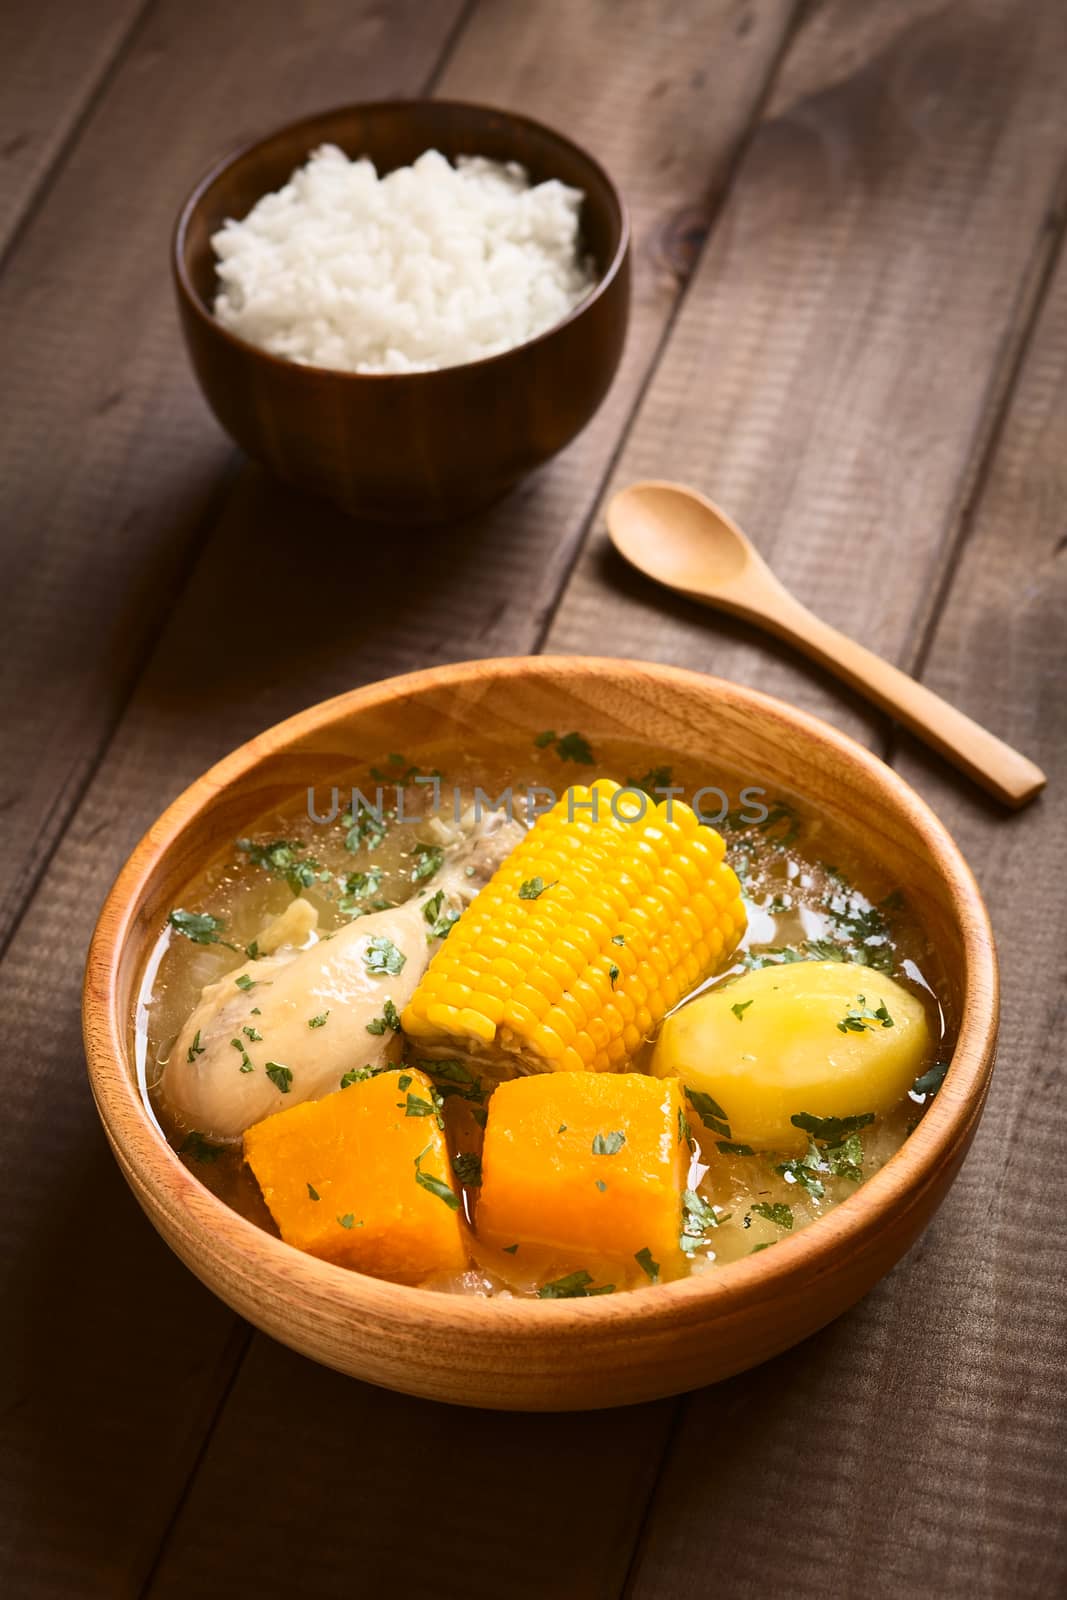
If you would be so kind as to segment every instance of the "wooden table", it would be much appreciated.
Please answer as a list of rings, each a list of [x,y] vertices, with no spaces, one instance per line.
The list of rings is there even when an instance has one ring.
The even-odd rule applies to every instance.
[[[12,1548],[6,1594],[33,1596],[632,1596],[635,1600],[1061,1596],[1067,1587],[1065,1408],[1067,1096],[1063,1067],[1067,516],[1067,7],[1055,0],[567,0],[13,0],[0,22],[4,569],[0,1011],[5,1035],[0,1232],[7,1282],[2,1525]],[[1000,1064],[974,1151],[939,1218],[903,1264],[855,1311],[793,1353],[719,1388],[627,1411],[556,1417],[463,1413],[381,1392],[318,1369],[242,1325],[173,1258],[142,1218],[106,1151],[85,1084],[79,1028],[80,966],[98,907],[121,860],[164,803],[230,746],[314,700],[414,665],[537,650],[627,654],[702,668],[784,695],[878,749],[916,785],[958,837],[988,896],[999,936],[1006,990]],[[423,93],[499,101],[563,127],[611,168],[634,213],[636,296],[625,364],[601,414],[574,446],[506,503],[470,525],[402,538],[360,528],[277,487],[235,453],[205,410],[180,347],[165,253],[178,200],[213,156],[279,120],[348,99]],[[655,592],[607,554],[600,509],[610,488],[648,473],[694,481],[735,513],[804,601],[1026,750],[1049,771],[1049,792],[1021,816],[1007,815],[820,673],[748,630]]]

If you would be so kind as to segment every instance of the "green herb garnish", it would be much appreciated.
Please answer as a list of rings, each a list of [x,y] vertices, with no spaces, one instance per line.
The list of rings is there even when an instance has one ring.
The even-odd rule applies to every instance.
[[[606,1134],[598,1133],[592,1141],[592,1153],[598,1155],[614,1155],[626,1144],[626,1136],[624,1132],[616,1130]]]
[[[792,1229],[794,1220],[792,1209],[789,1205],[777,1203],[756,1202],[749,1208],[752,1212],[772,1222],[781,1229],[788,1231]]]
[[[739,1022],[743,1019],[743,1015],[754,1002],[751,999],[747,1001],[733,1004],[730,1009]]]
[[[318,1029],[324,1026],[330,1013],[329,1009],[307,1020],[309,1029]]]
[[[320,1195],[310,1182],[307,1182],[307,1192],[310,1200],[317,1202],[321,1199]]]
[[[197,1029],[192,1042],[187,1051],[187,1060],[190,1064],[200,1055],[204,1053],[206,1048],[200,1044],[201,1035],[201,1030]]]
[[[806,1113],[794,1114],[790,1119],[792,1125],[808,1133],[813,1139],[832,1144],[838,1144],[848,1135],[872,1123],[875,1119],[875,1113],[866,1113],[843,1117],[820,1117]]]
[[[448,1183],[431,1174],[423,1172],[420,1165],[423,1158],[433,1148],[431,1143],[426,1146],[414,1160],[416,1183],[443,1201],[451,1210],[458,1210],[460,1203],[459,1198]]]
[[[411,853],[416,858],[416,864],[411,873],[412,881],[418,883],[431,879],[442,866],[444,859],[444,852],[441,847],[426,843],[417,843]]]
[[[252,1025],[243,1025],[241,1032],[252,1042],[261,1042],[263,1037],[261,1033]]]
[[[363,961],[369,972],[375,975],[399,975],[406,962],[406,956],[387,936],[372,937],[363,952]]]
[[[725,1155],[754,1156],[755,1152],[749,1144],[720,1140],[716,1144],[717,1149]]]
[[[691,1104],[705,1126],[718,1136],[728,1140],[731,1136],[731,1130],[724,1111],[710,1095],[695,1090],[686,1084],[685,1092]]]
[[[241,1040],[235,1037],[230,1040],[231,1046],[237,1050],[241,1057],[241,1065],[239,1070],[243,1073],[251,1073],[254,1069],[254,1064],[248,1055],[246,1050]]]
[[[177,908],[169,913],[168,923],[175,931],[195,943],[204,945],[219,944],[231,950],[237,950],[237,946],[220,937],[225,925],[222,920],[208,913],[196,913]]]
[[[313,858],[301,855],[308,848],[302,841],[278,839],[267,844],[259,844],[249,839],[237,839],[236,848],[248,857],[251,864],[285,880],[295,895],[312,886],[322,869],[321,863]]]
[[[280,1092],[286,1094],[290,1092],[293,1076],[291,1069],[281,1064],[274,1062],[267,1062],[264,1067],[268,1076]]]
[[[191,1130],[186,1136],[180,1147],[180,1153],[190,1155],[199,1161],[207,1163],[213,1163],[224,1153],[223,1148],[213,1143],[197,1130]]]
[[[452,1161],[452,1168],[458,1180],[463,1184],[469,1187],[480,1187],[482,1180],[482,1165],[480,1157],[476,1153],[463,1152],[454,1157]]]
[[[366,1081],[375,1075],[374,1070],[371,1066],[367,1065],[362,1067],[347,1070],[340,1080],[340,1088],[344,1089],[356,1083]]]
[[[939,1090],[946,1076],[949,1065],[949,1061],[937,1061],[928,1070],[917,1078],[913,1084],[910,1093],[913,1095],[933,1098]]]
[[[584,1270],[579,1270],[559,1279],[545,1283],[538,1289],[538,1298],[545,1299],[581,1298],[606,1294],[614,1292],[614,1285],[594,1286],[593,1276]]]
[[[236,986],[244,992],[248,992],[256,986],[256,981],[246,974],[243,974],[234,980]]]
[[[660,1264],[653,1259],[650,1250],[647,1246],[636,1252],[634,1258],[653,1284],[659,1281]]]
[[[558,879],[546,884],[539,875],[522,882],[518,891],[518,897],[523,900],[532,901],[537,900],[546,890],[556,886]]]

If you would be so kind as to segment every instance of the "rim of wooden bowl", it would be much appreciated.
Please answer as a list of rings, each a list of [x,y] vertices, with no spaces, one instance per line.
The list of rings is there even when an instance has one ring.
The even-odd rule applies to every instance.
[[[267,134],[246,142],[214,162],[194,185],[178,212],[171,243],[172,270],[180,295],[199,320],[236,349],[288,370],[298,369],[312,376],[362,381],[433,379],[442,373],[485,368],[546,341],[584,315],[605,294],[619,272],[630,248],[631,228],[629,213],[619,188],[601,163],[585,148],[556,129],[530,116],[485,103],[452,99],[410,98],[340,104],[278,126]],[[288,360],[246,340],[218,321],[190,280],[185,257],[186,236],[191,218],[206,192],[222,174],[282,136],[335,117],[386,109],[397,112],[429,108],[470,112],[496,117],[515,126],[527,127],[570,151],[598,175],[610,199],[618,220],[619,238],[613,254],[591,290],[567,314],[531,338],[492,355],[450,366],[413,372],[364,373]]]
[[[947,830],[917,793],[877,757],[821,720],[750,688],[680,668],[615,658],[553,656],[500,658],[424,669],[346,692],[274,725],[221,760],[178,797],[139,841],[110,891],[94,933],[86,966],[83,1013],[89,1076],[99,1113],[131,1187],[149,1194],[164,1211],[183,1213],[194,1231],[210,1234],[243,1259],[249,1278],[268,1280],[279,1293],[325,1295],[366,1319],[384,1315],[471,1339],[481,1330],[515,1343],[595,1328],[636,1336],[663,1330],[663,1324],[706,1320],[726,1293],[731,1311],[775,1297],[787,1281],[801,1276],[814,1285],[827,1262],[919,1205],[927,1182],[966,1145],[978,1119],[992,1068],[998,1021],[999,982],[992,927],[975,879]],[[130,1016],[120,993],[120,960],[129,940],[154,940],[157,930],[137,926],[138,908],[159,865],[184,830],[219,791],[298,739],[352,714],[419,691],[464,685],[476,679],[534,677],[556,682],[619,678],[628,675],[700,693],[782,727],[862,769],[936,860],[962,937],[964,978],[958,1036],[943,1086],[904,1145],[854,1193],[788,1241],[788,1248],[760,1252],[705,1274],[612,1296],[549,1301],[461,1296],[379,1280],[304,1254],[241,1217],[196,1180],[160,1134],[140,1098],[129,1047]]]

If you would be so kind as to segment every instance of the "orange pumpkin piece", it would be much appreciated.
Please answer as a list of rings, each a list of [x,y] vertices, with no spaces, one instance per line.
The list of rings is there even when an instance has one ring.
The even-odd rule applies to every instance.
[[[246,1131],[243,1151],[284,1240],[297,1248],[342,1266],[403,1283],[417,1283],[434,1272],[465,1270],[469,1258],[458,1197],[450,1175],[447,1145],[434,1113],[434,1087],[424,1074],[414,1069],[384,1072],[314,1101],[274,1114]]]
[[[491,1098],[486,1129],[477,1215],[477,1232],[487,1243],[507,1249],[518,1241],[548,1250],[557,1261],[580,1267],[614,1261],[633,1274],[635,1259],[650,1278],[678,1276],[685,1263],[680,1248],[682,1196],[690,1158],[680,1090],[644,1075],[556,1071],[502,1082]]]

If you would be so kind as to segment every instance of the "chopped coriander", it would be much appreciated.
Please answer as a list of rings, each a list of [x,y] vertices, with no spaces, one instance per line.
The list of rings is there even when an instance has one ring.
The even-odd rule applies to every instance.
[[[747,1010],[754,1002],[751,998],[750,1000],[733,1004],[730,1009],[740,1023],[743,1019],[744,1014]]]
[[[404,1104],[406,1117],[419,1117],[434,1116],[438,1114],[439,1107],[434,1100],[428,1100],[417,1094],[408,1091]]]
[[[243,974],[234,980],[236,986],[241,990],[248,993],[252,988],[256,986],[256,981],[246,974]]]
[[[381,1036],[385,1034],[386,1030],[386,1022],[384,1017],[379,1017],[371,1020],[366,1026],[366,1031],[371,1034],[377,1036]]]
[[[710,1095],[696,1090],[687,1085],[684,1090],[690,1102],[704,1125],[719,1137],[726,1139],[731,1138],[731,1130],[724,1111]]]
[[[769,1241],[766,1241],[756,1244],[749,1253],[752,1254],[757,1253],[768,1248],[778,1241],[773,1240]]]
[[[519,1248],[519,1244],[516,1243],[505,1247],[502,1247],[504,1252],[512,1255],[516,1254]]]
[[[411,854],[417,859],[411,874],[412,881],[418,883],[431,879],[442,866],[444,859],[444,850],[439,846],[421,842],[416,844]]]
[[[252,1042],[262,1042],[263,1035],[252,1025],[243,1025],[241,1032]]]
[[[700,1246],[706,1232],[718,1226],[726,1219],[726,1215],[720,1215],[716,1207],[704,1200],[695,1190],[687,1189],[683,1196],[683,1222],[680,1244],[684,1252],[691,1254]]]
[[[470,1112],[471,1117],[480,1128],[485,1129],[487,1123],[488,1109],[483,1104],[471,1105]]]
[[[839,1144],[845,1136],[871,1124],[874,1120],[874,1113],[866,1113],[843,1117],[820,1117],[805,1113],[794,1114],[790,1119],[792,1125],[808,1133],[813,1139],[833,1144]]]
[[[660,1264],[653,1259],[650,1250],[647,1246],[636,1252],[634,1258],[653,1284],[659,1281]]]
[[[455,922],[459,920],[460,913],[452,908],[444,907],[444,890],[439,890],[429,898],[423,908],[424,919],[429,925],[429,938],[446,938]]]
[[[200,1055],[205,1052],[206,1047],[202,1046],[200,1041],[201,1037],[201,1030],[197,1029],[192,1042],[188,1049],[187,1056],[187,1060],[190,1064]]]
[[[406,955],[386,935],[371,938],[363,952],[363,961],[369,972],[376,975],[399,975],[406,962]]]
[[[592,1153],[598,1155],[614,1155],[620,1150],[626,1142],[626,1136],[624,1132],[617,1130],[605,1134],[599,1133],[595,1135],[592,1144]]]
[[[865,995],[858,995],[856,1006],[849,1009],[844,1018],[836,1024],[837,1029],[843,1033],[854,1032],[862,1033],[876,1025],[889,1029],[895,1025],[883,999],[874,1011],[867,1006]]]
[[[220,937],[225,925],[222,920],[208,913],[196,913],[177,908],[169,913],[168,923],[175,931],[195,943],[206,945],[218,944],[235,951],[236,946]]]
[[[203,1134],[192,1129],[186,1136],[180,1147],[180,1154],[189,1154],[200,1162],[213,1163],[224,1153],[223,1148],[213,1143]]]
[[[926,1072],[917,1077],[913,1084],[910,1092],[913,1096],[934,1097],[938,1092],[945,1078],[949,1065],[948,1061],[937,1061]]]
[[[308,848],[302,841],[279,839],[266,844],[259,844],[249,839],[237,839],[236,848],[248,857],[252,864],[274,875],[285,879],[294,894],[299,894],[301,890],[312,886],[322,868],[320,861],[302,854]]]
[[[432,1148],[432,1143],[427,1145],[414,1160],[416,1183],[440,1199],[452,1210],[458,1210],[460,1203],[459,1198],[448,1183],[431,1174],[422,1172],[421,1161]]]
[[[583,735],[577,732],[572,732],[560,737],[556,743],[556,752],[562,760],[568,760],[580,764],[592,765],[596,762],[589,743]]]
[[[567,1123],[561,1123],[557,1130],[557,1134],[561,1134],[567,1131]]]
[[[329,1008],[325,1011],[307,1020],[309,1029],[318,1029],[324,1026],[330,1013]]]
[[[851,1133],[841,1143],[826,1147],[823,1152],[825,1161],[832,1175],[858,1184],[862,1178],[863,1152],[862,1144],[857,1133]]]
[[[246,953],[249,959],[256,960],[260,959],[260,951],[257,939],[253,939],[246,947]]]
[[[594,1186],[601,1192],[606,1192],[607,1186],[606,1181],[597,1179]]]
[[[533,742],[536,748],[543,749],[553,745],[560,759],[588,765],[594,764],[595,759],[589,743],[583,735],[577,732],[573,732],[560,736],[553,730],[538,733]]]
[[[621,946],[625,946],[626,941],[624,935],[620,934],[612,936],[611,942],[616,945]]]
[[[374,1075],[374,1069],[368,1065],[360,1068],[352,1068],[345,1072],[340,1081],[340,1088],[344,1089],[356,1083],[366,1081]]]
[[[609,980],[613,990],[620,975],[620,968],[613,964],[609,966]]]
[[[809,1141],[809,1147],[805,1156],[793,1158],[775,1167],[775,1171],[790,1184],[796,1184],[803,1188],[813,1199],[822,1199],[825,1194],[825,1188],[818,1174],[829,1170],[815,1142]]]
[[[360,803],[354,811],[348,814],[350,821],[344,842],[346,850],[355,853],[364,845],[369,852],[378,848],[384,840],[387,831],[384,819],[376,809],[372,809]]]
[[[756,1151],[746,1143],[735,1143],[730,1141],[718,1140],[716,1148],[725,1155],[754,1156]]]
[[[691,1128],[688,1119],[682,1106],[678,1107],[678,1138],[679,1142],[688,1142],[691,1137]]]
[[[788,1231],[792,1229],[794,1220],[792,1208],[788,1205],[779,1203],[756,1202],[749,1208],[752,1212],[772,1222],[781,1229]]]
[[[266,1062],[265,1071],[280,1093],[286,1094],[290,1092],[293,1076],[291,1069],[281,1064],[274,1062]]]
[[[481,1108],[486,1096],[479,1079],[464,1062],[458,1059],[420,1059],[418,1065],[433,1079],[441,1100],[454,1096],[471,1102],[473,1107]]]
[[[230,1040],[231,1046],[237,1050],[241,1057],[241,1065],[239,1069],[241,1073],[251,1073],[254,1069],[254,1064],[251,1060],[241,1040],[235,1037]]]
[[[347,1230],[351,1230],[354,1224],[355,1220],[353,1213],[349,1213],[337,1217],[337,1221],[341,1227]]]
[[[626,781],[626,787],[632,789],[639,789],[649,795],[654,800],[658,798],[657,791],[670,789],[673,783],[672,770],[669,766],[662,765],[651,769],[639,778],[628,777]]]
[[[522,882],[518,891],[518,898],[530,901],[537,900],[546,890],[556,886],[558,879],[546,884],[539,875]]]
[[[469,1187],[480,1187],[482,1180],[482,1165],[480,1157],[476,1153],[464,1152],[454,1157],[452,1161],[452,1168],[458,1180],[463,1184]]]
[[[579,1270],[559,1279],[545,1283],[538,1289],[538,1298],[546,1299],[582,1298],[614,1292],[614,1285],[594,1286],[593,1276],[584,1270]]]
[[[317,1202],[321,1199],[320,1195],[310,1182],[307,1182],[307,1191],[310,1200]]]
[[[251,1008],[250,1015],[261,1015],[261,1008],[257,1007]]]
[[[402,1092],[407,1090],[414,1079],[410,1073],[405,1072],[398,1077],[397,1084],[398,1090]]]

